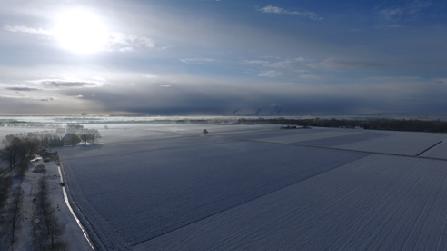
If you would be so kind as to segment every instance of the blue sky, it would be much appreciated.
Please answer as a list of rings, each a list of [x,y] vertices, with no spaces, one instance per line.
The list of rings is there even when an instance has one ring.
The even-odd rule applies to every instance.
[[[314,114],[358,114],[395,113],[413,115],[446,115],[447,101],[447,42],[447,2],[430,0],[384,1],[277,1],[235,0],[99,1],[44,1],[4,0],[0,14],[0,114],[120,113],[171,114],[250,114],[271,115]]]

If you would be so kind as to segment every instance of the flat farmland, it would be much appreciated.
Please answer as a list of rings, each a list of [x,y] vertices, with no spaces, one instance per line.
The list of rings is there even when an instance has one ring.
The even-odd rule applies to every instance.
[[[59,150],[63,164],[69,191],[89,231],[101,248],[109,250],[179,250],[242,249],[246,250],[275,249],[317,249],[376,248],[382,246],[388,248],[403,248],[412,243],[422,246],[436,238],[438,245],[444,246],[441,233],[446,215],[443,211],[447,205],[443,198],[447,192],[444,182],[447,171],[447,162],[413,156],[415,152],[435,150],[437,146],[427,149],[442,137],[436,134],[399,133],[357,130],[316,128],[310,129],[280,130],[278,126],[262,125],[251,126],[213,125],[122,125],[102,130],[104,145],[65,147]],[[382,152],[366,148],[369,144],[376,147],[377,141],[390,139],[395,144]],[[209,131],[208,135],[201,134],[204,127]],[[400,241],[390,242],[392,236]],[[399,147],[398,140],[403,144]]]
[[[447,246],[446,230],[447,206],[447,174],[446,163],[435,161],[392,156],[372,155],[350,163],[326,173],[319,175],[224,212],[137,246],[135,250],[314,250],[445,250]]]

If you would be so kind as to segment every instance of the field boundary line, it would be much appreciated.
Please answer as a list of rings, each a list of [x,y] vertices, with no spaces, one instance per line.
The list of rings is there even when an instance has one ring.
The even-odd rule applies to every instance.
[[[422,151],[418,154],[416,155],[419,156],[420,156],[425,153],[429,151],[435,147],[443,143],[443,142],[442,140],[430,146],[424,150]]]

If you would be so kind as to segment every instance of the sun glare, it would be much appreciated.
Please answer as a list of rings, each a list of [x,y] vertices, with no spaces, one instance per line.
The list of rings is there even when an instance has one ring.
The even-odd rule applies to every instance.
[[[106,50],[108,39],[108,33],[107,28],[100,16],[88,10],[80,9],[72,9],[63,11],[56,17],[54,31],[55,38],[61,47],[73,53],[80,54],[91,54],[100,52]]]

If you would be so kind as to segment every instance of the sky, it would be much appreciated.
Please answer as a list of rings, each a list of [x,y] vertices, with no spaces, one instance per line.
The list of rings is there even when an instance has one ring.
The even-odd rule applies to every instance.
[[[171,0],[59,1],[37,0],[0,0],[0,114],[69,114],[90,113],[101,114],[196,115],[320,115],[389,114],[443,116],[447,115],[447,0],[355,0],[341,1],[323,0]]]

